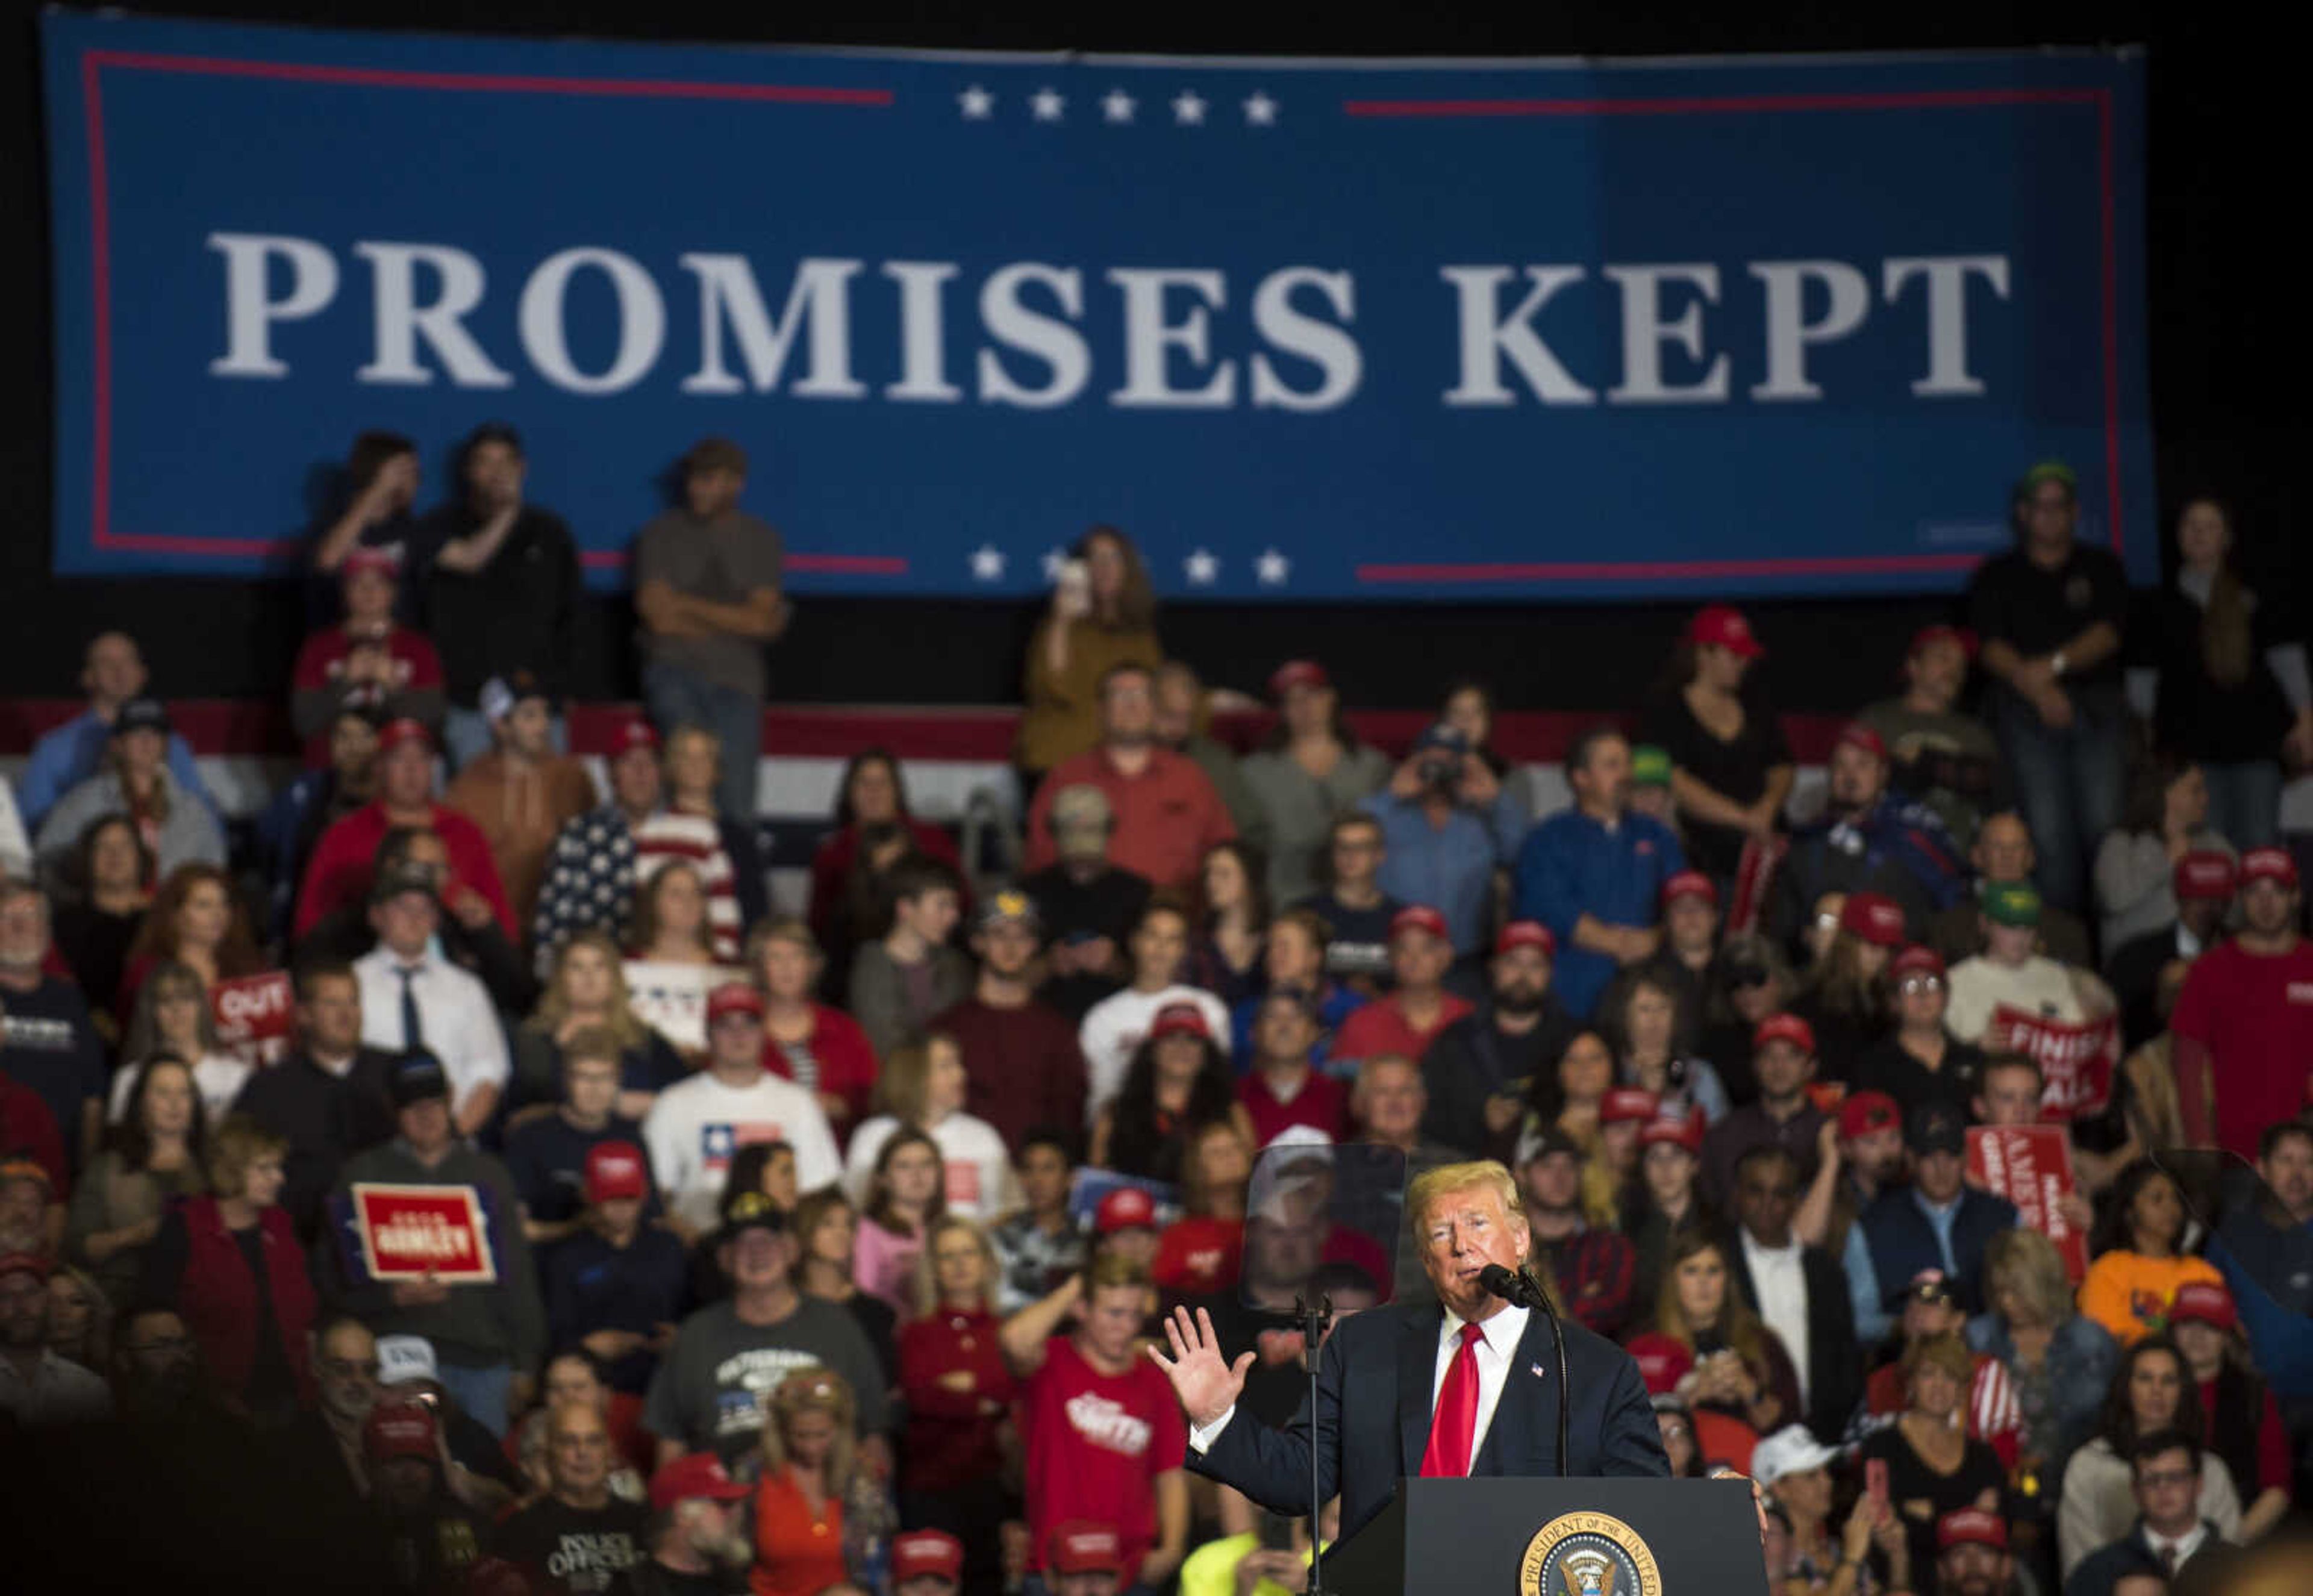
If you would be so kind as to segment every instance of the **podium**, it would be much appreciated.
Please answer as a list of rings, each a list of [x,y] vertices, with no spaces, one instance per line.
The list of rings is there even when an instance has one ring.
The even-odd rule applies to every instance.
[[[1767,1596],[1768,1586],[1750,1485],[1745,1480],[1470,1478],[1401,1479],[1393,1504],[1324,1561],[1328,1596]]]

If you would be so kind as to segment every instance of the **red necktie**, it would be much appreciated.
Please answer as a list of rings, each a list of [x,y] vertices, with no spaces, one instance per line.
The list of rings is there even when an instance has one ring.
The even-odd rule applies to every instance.
[[[1462,1343],[1440,1386],[1429,1441],[1419,1474],[1422,1478],[1464,1478],[1470,1473],[1479,1406],[1479,1377],[1474,1347],[1484,1333],[1478,1323],[1465,1323],[1461,1329]]]

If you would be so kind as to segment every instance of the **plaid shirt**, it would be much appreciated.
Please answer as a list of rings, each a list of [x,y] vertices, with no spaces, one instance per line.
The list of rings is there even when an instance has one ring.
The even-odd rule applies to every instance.
[[[1629,1239],[1614,1231],[1586,1227],[1560,1241],[1538,1242],[1537,1250],[1549,1264],[1562,1306],[1583,1326],[1609,1338],[1616,1337],[1629,1320],[1635,1283],[1635,1250]]]
[[[599,926],[623,941],[634,901],[636,846],[625,812],[610,803],[565,823],[549,854],[533,922],[532,941],[542,968],[550,962],[553,950],[576,932]]]

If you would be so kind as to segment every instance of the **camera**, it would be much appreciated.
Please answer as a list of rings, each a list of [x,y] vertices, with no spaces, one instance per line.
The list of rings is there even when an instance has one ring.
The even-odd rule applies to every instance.
[[[1438,752],[1425,756],[1417,767],[1417,774],[1424,786],[1449,792],[1458,784],[1461,760],[1451,753]]]

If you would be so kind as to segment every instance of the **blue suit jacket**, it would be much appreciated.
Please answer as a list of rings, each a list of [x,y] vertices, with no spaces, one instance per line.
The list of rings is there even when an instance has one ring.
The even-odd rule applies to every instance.
[[[1363,1311],[1340,1323],[1323,1350],[1314,1418],[1308,1397],[1285,1429],[1272,1429],[1239,1409],[1204,1454],[1190,1450],[1188,1468],[1237,1488],[1274,1513],[1306,1513],[1311,1479],[1311,1448],[1315,1447],[1321,1495],[1341,1495],[1341,1534],[1353,1535],[1390,1503],[1399,1478],[1418,1475],[1429,1439],[1443,1309],[1434,1302],[1422,1306],[1388,1306]],[[1647,1390],[1633,1361],[1620,1347],[1569,1320],[1564,1324],[1569,1383],[1570,1476],[1667,1477],[1670,1470]],[[1531,1313],[1499,1404],[1472,1466],[1473,1476],[1545,1477],[1556,1475],[1557,1371],[1547,1320]]]

